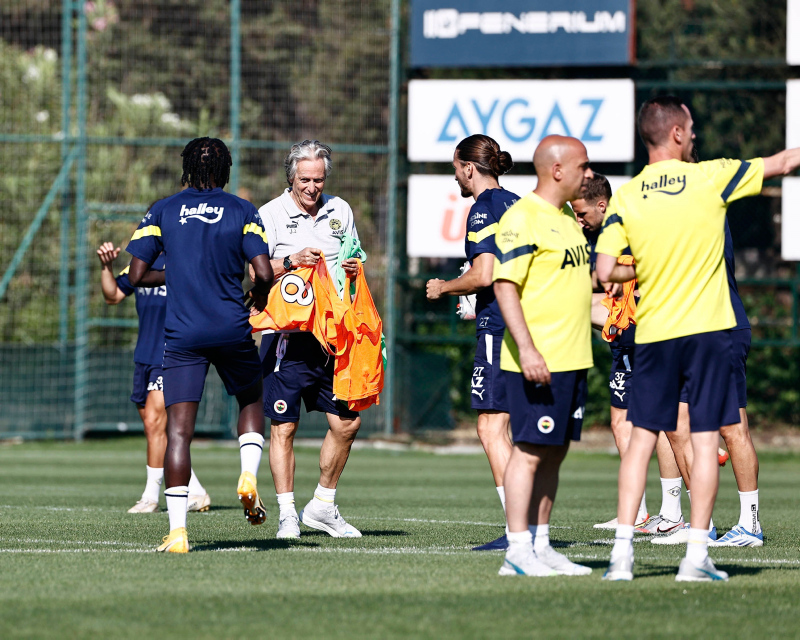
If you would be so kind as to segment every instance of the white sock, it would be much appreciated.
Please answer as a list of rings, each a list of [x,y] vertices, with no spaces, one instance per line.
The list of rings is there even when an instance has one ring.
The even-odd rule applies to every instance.
[[[710,529],[714,528],[713,521],[713,517],[711,517],[709,523],[709,531],[711,530]],[[691,493],[689,489],[686,490],[689,500],[691,506]],[[690,525],[691,527],[691,522]]]
[[[740,516],[738,524],[743,528],[751,533],[756,534],[760,532],[761,528],[759,520],[759,505],[758,488],[754,491],[748,492],[739,492],[740,502]]]
[[[164,472],[163,468],[154,468],[146,465],[146,486],[141,499],[157,503],[159,500],[160,488],[163,480]]]
[[[496,490],[500,499],[501,503],[504,513],[505,515],[506,509],[506,504],[505,491],[503,486],[498,486],[500,487],[496,487]]]
[[[192,468],[188,488],[189,486],[189,495],[204,495],[207,493],[206,491],[195,474],[194,470]]]
[[[262,435],[254,432],[250,432],[239,437],[241,464],[241,473],[249,472],[257,476],[265,440]]]
[[[625,525],[617,524],[614,547],[612,549],[611,558],[612,562],[621,557],[627,557],[633,555],[633,547],[632,543],[633,539],[633,525]]]
[[[538,553],[550,545],[549,534],[549,523],[547,524],[533,525],[529,525],[529,530],[533,538],[533,544],[534,552]]]
[[[322,485],[318,484],[314,492],[314,499],[327,504],[333,504],[335,500],[336,489],[334,488],[332,489],[323,487]]]
[[[662,496],[661,508],[659,514],[663,517],[671,521],[675,522],[679,521],[682,515],[681,506],[681,499],[682,477],[675,478],[661,478]]]
[[[277,500],[279,507],[279,517],[281,517],[288,513],[296,513],[294,494],[294,492],[286,492],[284,493],[276,494]]]
[[[647,510],[646,503],[646,493],[647,492],[643,493],[638,512],[636,522],[640,522],[646,519],[649,515]]]
[[[700,565],[704,562],[708,555],[708,550],[707,552],[709,529],[697,529],[693,527],[689,529],[689,536],[687,546],[686,558],[696,566]]]
[[[528,549],[532,549],[532,536],[530,530],[528,530],[521,532],[509,532],[507,536],[509,544],[508,553],[516,552],[523,552]]]
[[[188,502],[188,495],[189,491],[188,486],[178,486],[169,488],[164,491],[168,510],[170,526],[170,531],[180,528],[186,528],[186,518]]]

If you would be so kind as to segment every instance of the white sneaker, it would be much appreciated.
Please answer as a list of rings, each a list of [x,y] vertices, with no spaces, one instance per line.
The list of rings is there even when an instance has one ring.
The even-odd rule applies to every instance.
[[[188,497],[187,512],[204,512],[210,510],[210,497],[207,493],[203,494],[189,495]]]
[[[276,536],[277,539],[300,539],[301,533],[299,526],[299,516],[293,511],[279,518],[279,527]]]
[[[499,571],[498,575],[503,576],[517,575],[537,577],[550,577],[559,575],[555,570],[537,558],[531,546],[521,551],[509,549],[506,553],[503,563]]]
[[[158,502],[154,502],[146,499],[139,499],[134,506],[127,511],[127,513],[153,513],[159,511],[159,507]]]
[[[676,576],[676,581],[683,582],[699,582],[728,581],[729,577],[727,573],[716,568],[710,558],[707,555],[704,561],[701,565],[695,565],[687,558],[683,558],[679,566],[679,570]]]
[[[555,571],[560,575],[579,576],[591,575],[592,571],[590,567],[578,564],[571,561],[564,555],[556,551],[552,546],[549,545],[542,550],[534,552],[537,559],[541,562]]]
[[[685,523],[682,528],[669,535],[656,537],[651,539],[651,543],[659,545],[670,545],[687,544],[689,537],[690,523]],[[716,531],[716,527],[712,527],[709,532],[709,544],[717,539]]]
[[[593,524],[593,528],[597,529],[610,530],[616,530],[618,524],[618,520],[616,517],[604,523]],[[650,518],[649,514],[645,513],[646,514],[637,514],[637,518],[634,524],[634,527],[638,527],[644,524]]]
[[[339,512],[338,506],[332,503],[323,503],[313,498],[299,514],[299,520],[305,525],[311,528],[324,531],[333,537],[358,538],[362,537],[360,531],[346,522]]]
[[[608,568],[602,577],[602,580],[609,581],[633,581],[633,575],[634,555],[631,554],[611,561]]]

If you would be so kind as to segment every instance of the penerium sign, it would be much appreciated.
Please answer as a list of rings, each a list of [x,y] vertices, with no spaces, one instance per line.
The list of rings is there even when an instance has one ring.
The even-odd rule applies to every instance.
[[[634,60],[633,0],[561,0],[557,4],[548,0],[411,0],[411,67],[495,67],[628,65]]]
[[[517,161],[531,161],[534,150],[541,139],[552,133],[576,137],[585,144],[591,162],[626,162],[634,159],[634,82],[627,79],[615,80],[441,80],[414,80],[409,83],[408,141],[408,157],[410,161],[452,161],[454,148],[461,139],[473,134],[484,134],[493,138]]]
[[[461,197],[459,187],[452,175],[411,175],[409,179],[408,192],[407,227],[407,252],[409,257],[446,258],[465,258],[464,242],[468,215],[475,199]],[[500,177],[500,186],[522,197],[534,189],[537,183],[536,175],[508,175]],[[613,192],[631,179],[626,176],[607,176]]]

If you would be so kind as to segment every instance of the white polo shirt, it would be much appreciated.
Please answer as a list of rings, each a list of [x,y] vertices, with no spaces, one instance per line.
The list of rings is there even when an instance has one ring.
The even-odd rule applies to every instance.
[[[348,203],[338,197],[321,194],[323,206],[314,218],[299,208],[287,188],[282,195],[262,206],[259,212],[267,237],[271,259],[278,259],[300,251],[307,247],[318,248],[324,252],[328,269],[332,274],[344,235],[358,238],[352,210]]]

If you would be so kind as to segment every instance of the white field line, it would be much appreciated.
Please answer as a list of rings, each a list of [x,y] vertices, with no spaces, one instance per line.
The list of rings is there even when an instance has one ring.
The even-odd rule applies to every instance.
[[[359,520],[374,521],[412,522],[442,524],[455,524],[481,526],[486,526],[503,527],[505,523],[497,522],[460,521],[410,518],[387,517],[353,517],[353,521]],[[550,529],[572,529],[572,527],[566,526],[551,526]]]
[[[40,539],[16,538],[12,538],[0,537],[0,542],[6,542],[26,544],[82,545],[98,545],[138,547],[142,548],[145,546],[140,543],[136,543],[117,541],[92,541],[84,540],[80,541],[64,540]]]

